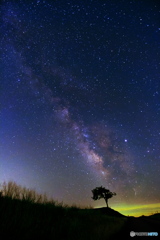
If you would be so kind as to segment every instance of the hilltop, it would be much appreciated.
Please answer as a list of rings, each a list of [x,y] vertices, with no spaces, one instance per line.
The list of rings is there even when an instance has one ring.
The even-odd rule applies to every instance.
[[[6,185],[4,183],[0,198],[0,226],[1,232],[0,232],[2,239],[10,239],[14,238],[18,240],[43,239],[48,240],[52,239],[59,240],[95,240],[99,239],[103,240],[118,239],[121,235],[124,239],[128,239],[131,231],[139,232],[144,231],[152,231],[157,232],[160,228],[160,214],[155,214],[148,217],[143,216],[138,218],[132,217],[127,217],[112,209],[107,207],[92,209],[87,208],[85,209],[81,209],[75,206],[70,207],[56,202],[52,199],[48,200],[45,195],[37,194],[34,190],[26,189],[11,182]]]
[[[98,240],[100,235],[102,240],[116,239],[116,237],[121,236],[125,239],[128,239],[131,231],[152,231],[157,232],[160,228],[159,213],[149,217],[134,218],[136,217],[127,217],[116,211],[110,208],[88,209],[80,209],[76,207],[70,207],[48,203],[33,203],[26,200],[13,199],[8,197],[0,197],[0,223],[1,235],[8,239],[13,238],[24,240],[36,239],[40,238],[48,240],[53,239],[60,239],[70,240],[74,239],[79,240]]]
[[[0,197],[0,222],[1,236],[5,236],[6,239],[14,238],[23,240],[38,239],[61,239],[70,240],[74,239],[79,240],[92,240],[97,240],[101,235],[101,239],[108,239],[121,229],[125,225],[126,219],[124,218],[114,217],[113,214],[108,215],[104,213],[104,211],[109,211],[107,210],[102,210],[103,214],[100,210],[90,209],[81,209],[74,207],[70,207],[48,203],[43,204],[41,203],[33,203],[26,200],[13,199],[8,197]],[[110,210],[109,209],[110,213],[114,213],[114,210]]]
[[[94,211],[96,212],[100,212],[102,214],[113,217],[126,217],[126,216],[111,208],[107,207],[103,207],[101,208],[95,208]]]

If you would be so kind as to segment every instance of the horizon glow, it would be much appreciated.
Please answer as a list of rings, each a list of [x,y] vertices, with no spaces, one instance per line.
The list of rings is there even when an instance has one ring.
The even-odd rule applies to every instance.
[[[45,193],[52,198],[70,205],[75,204],[81,206],[90,205],[94,207],[102,204],[91,200],[91,190],[96,187],[102,186],[117,194],[110,204],[127,214],[141,214],[141,212],[148,214],[152,205],[159,203],[160,195],[159,181],[160,171],[160,104],[159,57],[159,6],[153,2],[144,4],[140,1],[115,0],[106,2],[96,1],[46,1],[15,1],[5,0],[0,5],[2,20],[0,25],[3,36],[0,40],[1,58],[1,103],[0,182],[12,180],[19,184],[28,188],[34,188],[38,192]]]

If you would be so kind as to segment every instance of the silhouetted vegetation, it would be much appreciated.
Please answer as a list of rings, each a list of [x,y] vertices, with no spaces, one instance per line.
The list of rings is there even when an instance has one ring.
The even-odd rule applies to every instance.
[[[44,203],[50,201],[46,198],[48,197],[44,194],[43,195],[41,194],[36,193],[36,191],[32,189],[27,189],[26,187],[22,187],[22,186],[16,184],[15,182],[9,181],[8,183],[4,182],[1,186],[1,195],[12,199],[26,200],[26,201],[34,203]]]
[[[51,199],[47,199],[47,196],[38,194],[34,191],[20,186],[13,182],[1,184],[0,209],[0,226],[2,239],[10,239],[12,238],[24,240],[37,239],[56,239],[75,240],[88,239],[86,240],[108,239],[121,229],[124,225],[126,221],[126,217],[116,215],[112,213],[112,209],[110,209],[110,213],[105,212],[105,207],[103,212],[93,209],[81,209],[75,206],[70,207],[59,203]]]
[[[105,201],[108,208],[108,199],[113,197],[113,196],[117,194],[113,192],[110,192],[110,190],[106,189],[105,188],[101,186],[102,187],[96,187],[96,188],[92,190],[93,195],[92,199],[94,200],[98,200],[99,199],[104,198]]]

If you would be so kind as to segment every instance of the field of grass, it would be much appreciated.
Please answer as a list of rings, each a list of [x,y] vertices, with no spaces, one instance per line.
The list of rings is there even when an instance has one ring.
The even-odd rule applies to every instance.
[[[46,196],[38,195],[35,191],[24,188],[13,183],[3,184],[2,193],[0,197],[0,233],[3,238],[8,239],[14,238],[23,240],[36,239],[59,239],[70,240],[74,239],[79,240],[102,240],[113,239],[112,236],[122,229],[127,220],[122,216],[112,216],[112,210],[110,215],[104,214],[100,211],[97,211],[93,209],[80,209],[76,207],[72,207],[64,206],[55,202],[52,200],[47,200]]]

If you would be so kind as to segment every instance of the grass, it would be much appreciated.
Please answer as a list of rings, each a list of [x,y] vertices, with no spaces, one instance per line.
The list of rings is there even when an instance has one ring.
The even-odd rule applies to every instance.
[[[124,225],[126,221],[126,217],[121,217],[109,216],[93,209],[82,209],[75,207],[77,206],[70,207],[60,204],[52,200],[48,200],[46,196],[38,195],[34,190],[30,190],[17,185],[16,183],[10,182],[8,184],[4,183],[2,187],[2,193],[0,199],[0,226],[1,236],[3,236],[7,239],[14,238],[23,240],[36,239],[61,239],[70,240],[74,239],[79,240],[99,240],[108,239],[119,231]]]

